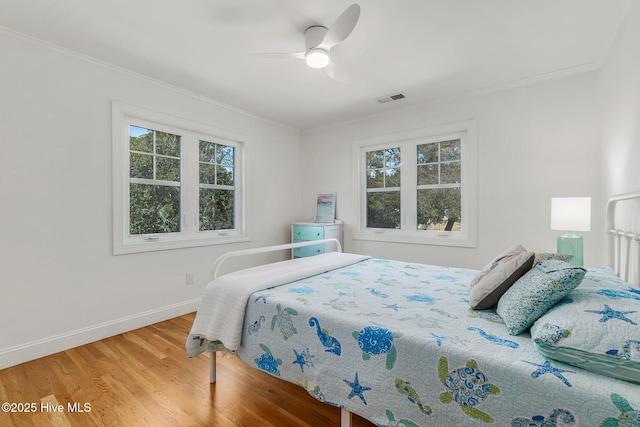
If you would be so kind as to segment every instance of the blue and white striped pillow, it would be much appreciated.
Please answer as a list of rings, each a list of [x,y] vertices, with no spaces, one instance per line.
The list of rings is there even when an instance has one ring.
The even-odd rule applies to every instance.
[[[531,328],[531,336],[538,349],[547,357],[605,375],[630,381],[640,383],[640,289],[634,288],[622,281],[614,274],[601,269],[590,269],[579,287],[573,291],[562,301],[537,320]]]

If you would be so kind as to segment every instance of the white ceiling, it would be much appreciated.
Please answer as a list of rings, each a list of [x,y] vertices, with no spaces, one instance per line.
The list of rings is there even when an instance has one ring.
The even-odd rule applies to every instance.
[[[0,26],[5,28],[126,69],[299,129],[309,129],[402,107],[465,94],[481,92],[598,68],[603,61],[632,0],[222,0],[0,0]],[[332,80],[321,70],[308,68],[302,60],[268,59],[254,54],[268,52],[296,52],[304,50],[304,30],[311,25],[329,26],[354,1],[361,6],[360,20],[351,35],[331,52],[332,60],[352,74],[353,82],[346,85]],[[403,92],[407,99],[385,104],[376,103],[377,97]]]

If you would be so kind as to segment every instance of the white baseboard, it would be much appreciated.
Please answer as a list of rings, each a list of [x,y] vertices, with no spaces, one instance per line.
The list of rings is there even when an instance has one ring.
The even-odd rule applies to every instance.
[[[71,331],[7,348],[0,348],[0,369],[2,369],[62,351],[129,331],[196,311],[200,298],[144,312],[107,322]]]

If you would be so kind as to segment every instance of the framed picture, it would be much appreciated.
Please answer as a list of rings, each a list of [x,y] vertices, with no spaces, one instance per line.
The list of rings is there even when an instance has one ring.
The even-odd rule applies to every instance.
[[[316,201],[315,220],[313,221],[320,223],[335,223],[335,209],[336,193],[320,193],[322,194],[317,194]]]

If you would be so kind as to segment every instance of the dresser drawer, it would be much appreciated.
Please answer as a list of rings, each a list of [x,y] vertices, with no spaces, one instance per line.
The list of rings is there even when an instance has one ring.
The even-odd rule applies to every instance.
[[[294,258],[303,257],[307,257],[319,254],[324,253],[324,244],[317,244],[319,245],[303,246],[305,247],[294,248],[293,251]]]
[[[297,241],[320,240],[324,238],[324,228],[321,226],[299,226],[295,225],[293,231],[293,238],[294,242]]]

